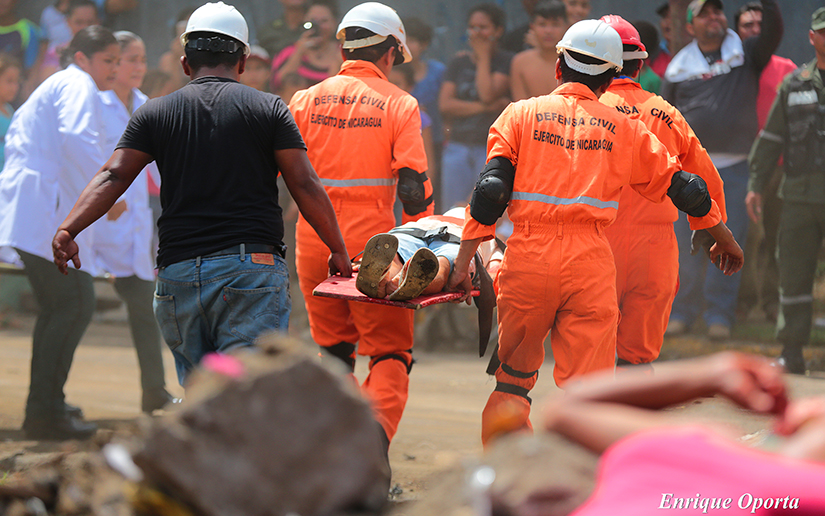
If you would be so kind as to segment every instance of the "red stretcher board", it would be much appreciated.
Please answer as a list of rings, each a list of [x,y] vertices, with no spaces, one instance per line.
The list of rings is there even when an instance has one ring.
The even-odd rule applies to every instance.
[[[461,292],[442,292],[430,295],[421,296],[407,301],[393,301],[386,299],[371,298],[358,291],[355,285],[355,276],[348,278],[332,276],[315,287],[312,294],[315,296],[332,298],[412,309],[418,309],[428,306],[452,301],[461,297]],[[474,290],[471,295],[474,297],[480,294],[479,290]]]

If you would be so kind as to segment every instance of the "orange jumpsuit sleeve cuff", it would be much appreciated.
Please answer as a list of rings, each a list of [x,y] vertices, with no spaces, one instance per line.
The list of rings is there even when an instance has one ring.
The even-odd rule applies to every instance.
[[[473,218],[470,214],[470,208],[468,205],[465,210],[465,221],[462,232],[462,240],[471,240],[481,238],[485,241],[495,238],[495,225],[484,225]]]
[[[707,229],[716,226],[718,223],[723,221],[721,211],[716,201],[712,199],[712,205],[708,214],[702,217],[694,217],[688,216],[689,223],[692,230],[698,230]]]

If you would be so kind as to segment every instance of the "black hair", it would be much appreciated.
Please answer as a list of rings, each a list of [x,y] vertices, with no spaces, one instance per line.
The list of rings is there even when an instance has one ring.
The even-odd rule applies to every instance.
[[[641,67],[642,61],[641,59],[634,59],[630,60],[623,60],[623,67],[619,74],[629,77],[632,77],[638,72]],[[623,44],[623,51],[627,52],[640,50],[636,45]]]
[[[394,65],[402,64],[404,58],[397,40],[392,36],[388,36],[385,40],[377,44],[365,47],[350,49],[343,49],[347,60],[360,60],[375,63],[381,59],[392,47],[396,49]],[[345,40],[350,41],[368,38],[377,35],[373,31],[360,27],[347,27],[345,30]]]
[[[188,41],[204,38],[208,38],[218,44],[223,43],[236,43],[238,47],[234,52],[220,51],[213,51],[206,49],[201,50],[185,45],[184,50],[188,65],[193,72],[203,67],[214,68],[221,66],[225,66],[229,68],[234,68],[239,62],[244,52],[244,47],[243,43],[236,39],[226,35],[200,31],[196,31],[188,34]]]
[[[637,20],[632,22],[632,25],[636,28],[639,33],[641,41],[649,55],[648,59],[651,60],[655,59],[659,53],[660,49],[660,39],[658,29],[651,23],[644,20]]]
[[[158,92],[172,80],[172,76],[165,72],[159,69],[151,69],[153,70],[148,70],[144,77],[140,90],[145,94],[151,98],[157,96]]]
[[[427,46],[431,44],[433,37],[433,28],[421,19],[417,17],[409,17],[402,20],[403,25],[406,31],[407,38],[413,38]]]
[[[410,88],[416,84],[415,77],[415,71],[411,63],[403,63],[393,67],[393,71],[401,73],[405,80],[409,84]]]
[[[330,11],[334,20],[337,22],[339,18],[339,11],[337,2],[334,0],[310,0],[304,4],[304,12],[308,11],[310,7],[315,6],[320,6],[327,7]]]
[[[91,7],[94,9],[96,16],[100,17],[99,16],[99,12],[97,4],[92,0],[70,0],[66,13],[66,18],[70,17],[74,10],[81,7]]]
[[[142,38],[141,38],[136,34],[132,32],[124,30],[122,31],[118,31],[113,34],[117,41],[122,51],[132,43],[135,42],[143,42]]]
[[[64,68],[73,62],[74,55],[78,52],[82,53],[87,57],[91,59],[94,54],[102,51],[112,45],[118,45],[118,42],[111,31],[107,28],[99,25],[94,25],[81,30],[74,36],[69,44],[62,52],[60,58],[60,65]]]
[[[12,55],[5,52],[0,51],[0,75],[2,75],[7,69],[12,68],[18,68],[22,73],[23,69],[22,62],[15,56]]]
[[[177,33],[177,24],[182,21],[187,22],[196,8],[190,6],[183,9],[178,13],[173,24],[171,28],[173,38],[177,38],[181,36],[181,34]]]
[[[560,68],[563,82],[574,82],[583,84],[590,88],[594,92],[601,87],[610,83],[617,75],[616,71],[613,67],[598,75],[590,75],[574,70],[568,66],[563,55],[559,55]],[[575,60],[584,64],[603,64],[605,61],[573,51],[567,50],[566,52]]]
[[[467,24],[474,13],[480,12],[486,15],[496,28],[504,28],[506,24],[506,15],[503,9],[496,4],[488,3],[484,3],[472,7],[469,11],[467,17]]]
[[[763,8],[760,2],[751,1],[741,6],[737,11],[734,18],[734,31],[738,33],[740,20],[741,16],[747,12],[754,11],[763,12]]]
[[[547,19],[560,19],[567,23],[568,19],[566,7],[564,3],[560,0],[542,0],[535,6],[530,19],[533,21],[537,17],[541,17]]]

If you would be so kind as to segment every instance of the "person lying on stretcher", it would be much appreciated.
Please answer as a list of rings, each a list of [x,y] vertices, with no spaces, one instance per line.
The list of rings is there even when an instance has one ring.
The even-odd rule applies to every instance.
[[[441,215],[433,215],[394,228],[388,232],[375,235],[366,243],[356,281],[356,288],[368,297],[398,301],[404,301],[424,295],[434,294],[442,291],[447,283],[453,262],[458,252],[464,220],[464,208],[454,208]],[[495,277],[504,254],[495,240],[489,240],[479,248],[479,259],[491,277]],[[473,273],[475,264],[471,264],[471,274]]]

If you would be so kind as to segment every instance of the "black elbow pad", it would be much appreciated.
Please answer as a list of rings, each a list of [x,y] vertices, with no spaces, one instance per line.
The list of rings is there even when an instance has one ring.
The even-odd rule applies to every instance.
[[[427,180],[426,173],[419,173],[412,169],[408,168],[403,168],[399,170],[398,176],[397,193],[399,200],[403,203],[404,211],[409,215],[416,215],[426,210],[429,205],[433,202],[432,196],[425,197],[426,193],[424,184]]]
[[[694,217],[702,217],[708,214],[712,205],[711,199],[705,182],[700,176],[683,171],[679,171],[672,176],[671,185],[668,189],[667,194],[678,209]]]
[[[494,157],[487,164],[481,173],[473,191],[471,202],[471,216],[480,223],[486,225],[493,225],[506,209],[512,194],[515,175],[515,169],[508,159],[501,157]]]

